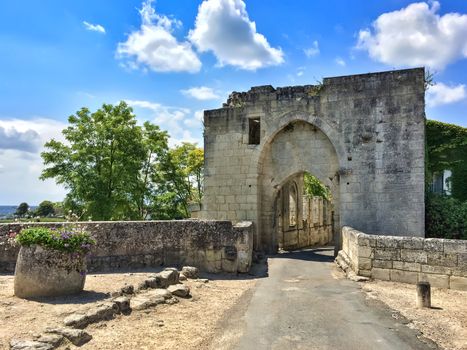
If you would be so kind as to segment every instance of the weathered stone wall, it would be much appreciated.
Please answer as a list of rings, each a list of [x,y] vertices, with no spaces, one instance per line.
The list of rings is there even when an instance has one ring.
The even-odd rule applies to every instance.
[[[253,225],[249,222],[241,222],[233,226],[230,221],[179,220],[181,221],[149,221],[127,222],[82,222],[73,224],[81,227],[92,234],[97,242],[88,259],[88,270],[93,271],[102,271],[123,268],[138,268],[152,266],[175,266],[192,265],[209,272],[248,272],[251,265],[253,241]],[[19,248],[10,245],[7,238],[10,231],[19,232],[23,227],[41,226],[57,228],[67,224],[59,223],[44,223],[22,224],[0,224],[0,272],[13,272]]]
[[[416,284],[420,281],[427,281],[435,287],[467,290],[467,240],[453,240],[429,238],[384,236],[366,234],[349,227],[342,227],[342,248],[337,259],[340,264],[347,265],[358,275],[369,277],[376,279]]]
[[[252,221],[256,226],[255,248],[275,252],[278,240],[272,226],[274,218],[274,198],[281,186],[292,177],[304,171],[312,173],[331,189],[335,206],[336,233],[345,225],[377,234],[424,236],[424,146],[425,142],[424,87],[424,69],[411,69],[323,79],[323,85],[276,88],[269,86],[254,87],[248,92],[232,93],[224,108],[204,112],[205,172],[205,191],[202,218],[239,221],[244,220]],[[260,120],[260,144],[250,144],[249,132],[253,120]]]

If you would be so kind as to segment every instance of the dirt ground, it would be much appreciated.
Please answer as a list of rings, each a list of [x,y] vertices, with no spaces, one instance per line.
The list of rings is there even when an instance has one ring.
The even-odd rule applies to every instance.
[[[202,349],[207,347],[216,331],[216,325],[226,311],[232,307],[245,292],[254,286],[256,279],[234,278],[222,275],[213,277],[207,284],[191,280],[185,282],[191,289],[193,298],[189,299],[180,299],[180,303],[173,305],[162,305],[143,311],[136,311],[127,316],[119,315],[113,320],[89,326],[86,329],[94,338],[79,349]],[[136,285],[151,275],[151,271],[136,273],[116,273],[92,275],[87,276],[84,295],[61,298],[49,298],[36,301],[30,301],[17,298],[13,295],[13,276],[0,276],[0,349],[8,349],[11,338],[29,339],[43,331],[46,327],[61,326],[64,318],[72,313],[103,301],[109,297],[108,293],[117,290],[126,283]],[[70,348],[76,348],[71,345],[66,345]]]
[[[434,341],[441,347],[447,350],[467,350],[467,292],[461,291],[432,288],[431,292],[432,304],[432,309],[420,309],[416,308],[416,285],[380,281],[364,282],[362,288],[370,298],[375,298],[380,300],[393,309],[399,312],[406,318],[411,321],[407,326],[417,329],[422,332],[424,336]]]

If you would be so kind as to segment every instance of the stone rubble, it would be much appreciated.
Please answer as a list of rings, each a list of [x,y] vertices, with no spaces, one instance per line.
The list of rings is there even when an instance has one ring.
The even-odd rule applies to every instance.
[[[161,272],[151,276],[138,286],[136,290],[132,284],[126,284],[116,292],[110,293],[111,300],[95,306],[85,312],[81,311],[67,316],[64,320],[65,327],[61,328],[47,328],[44,334],[36,335],[34,340],[24,340],[12,339],[9,346],[13,350],[47,350],[54,349],[61,345],[66,339],[76,346],[80,346],[88,342],[92,339],[91,335],[83,329],[92,323],[96,323],[113,319],[116,314],[127,314],[133,311],[147,310],[160,304],[164,304],[172,305],[180,301],[174,296],[185,298],[190,297],[190,288],[182,283],[180,283],[180,276],[186,280],[186,278],[197,278],[196,281],[206,283],[208,279],[198,279],[198,269],[194,267],[187,266],[183,267],[184,274],[180,274],[175,268],[166,268]],[[162,323],[158,325],[163,327],[163,320]]]

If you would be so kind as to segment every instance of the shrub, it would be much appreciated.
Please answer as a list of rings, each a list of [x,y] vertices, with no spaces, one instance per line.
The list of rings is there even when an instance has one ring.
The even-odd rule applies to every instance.
[[[75,227],[65,227],[61,229],[54,229],[39,227],[34,227],[21,230],[21,231],[16,237],[16,242],[23,246],[38,245],[47,248],[70,253],[87,254],[95,243],[95,241],[88,232],[83,231]]]
[[[467,203],[451,197],[443,195],[429,194],[426,199],[425,221],[426,223],[426,237],[456,239],[467,239]]]

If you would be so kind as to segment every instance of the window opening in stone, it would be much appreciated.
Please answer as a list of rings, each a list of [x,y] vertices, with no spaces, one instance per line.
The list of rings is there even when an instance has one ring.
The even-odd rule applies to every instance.
[[[289,226],[296,226],[297,222],[297,214],[298,210],[297,205],[298,201],[297,200],[297,193],[296,184],[292,183],[289,190]]]
[[[248,143],[252,145],[256,145],[260,144],[260,118],[250,118],[249,121],[249,141]]]

